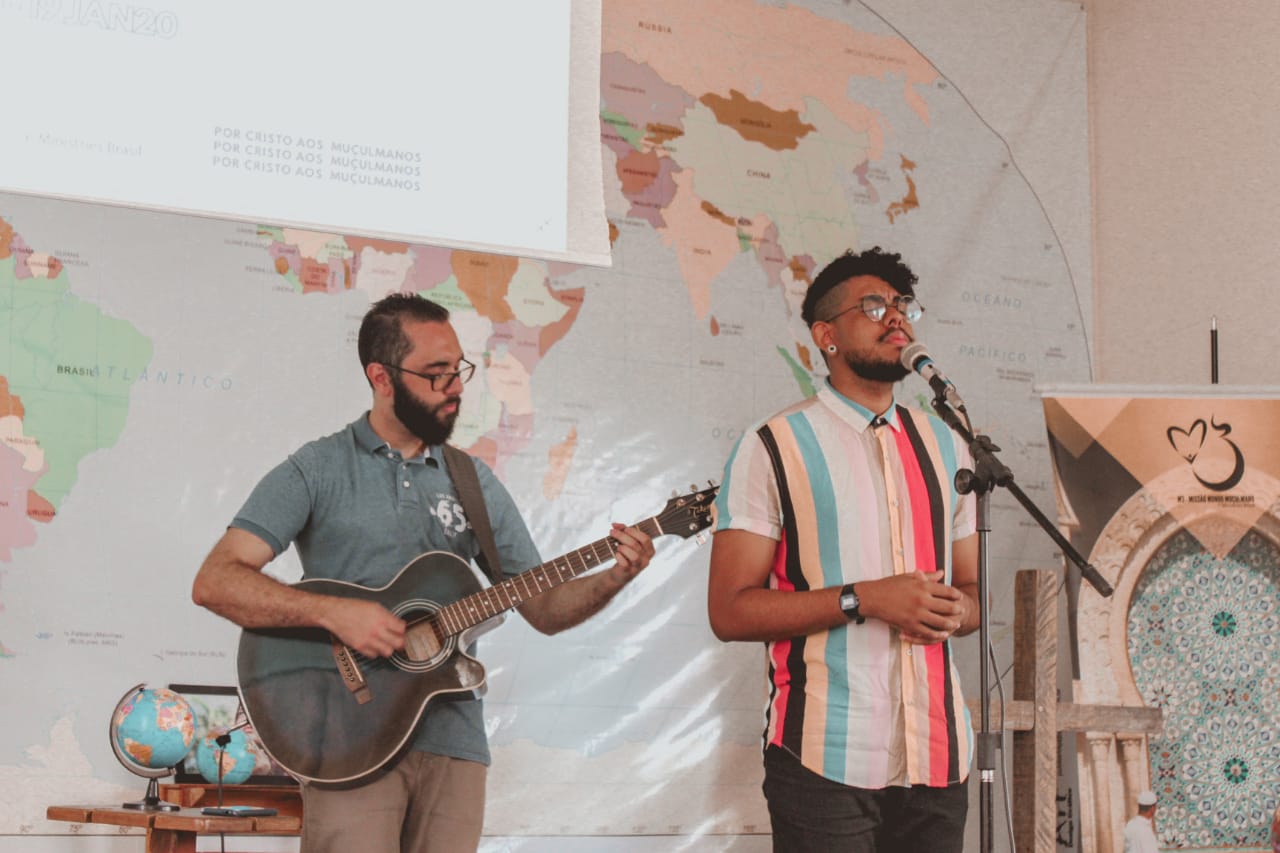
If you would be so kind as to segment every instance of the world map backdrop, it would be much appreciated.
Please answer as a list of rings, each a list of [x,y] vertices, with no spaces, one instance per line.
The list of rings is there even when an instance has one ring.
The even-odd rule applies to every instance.
[[[600,124],[613,267],[600,269],[249,223],[234,223],[0,195],[0,471],[0,672],[26,689],[1,691],[0,714],[10,722],[0,744],[0,833],[50,832],[42,811],[51,801],[111,801],[138,788],[112,758],[104,736],[107,712],[130,683],[234,683],[235,628],[189,603],[193,571],[261,474],[304,441],[339,429],[369,405],[353,342],[369,302],[390,291],[416,292],[448,306],[467,356],[480,366],[466,394],[455,442],[488,461],[512,490],[546,559],[604,535],[611,520],[633,521],[656,513],[670,493],[717,479],[730,446],[752,423],[815,389],[823,369],[797,309],[812,275],[839,252],[879,245],[902,253],[918,274],[926,314],[916,330],[963,392],[978,429],[993,436],[1024,489],[1046,509],[1052,499],[1044,430],[1033,383],[1089,380],[1089,356],[1076,281],[1055,224],[1003,138],[945,74],[877,10],[858,4],[779,5],[731,0],[695,3],[605,3]],[[494,758],[486,832],[497,835],[753,833],[767,829],[758,791],[764,681],[760,648],[717,644],[705,622],[706,546],[666,538],[652,566],[600,618],[555,639],[538,637],[517,618],[481,642],[490,682],[486,705]],[[1011,500],[997,499],[994,514],[995,633],[1007,641],[1013,568],[1054,564],[1053,550]],[[1045,3],[1050,26],[1032,35],[1062,49],[1078,44],[1079,13]],[[270,570],[289,581],[301,572],[291,551]],[[899,396],[925,407],[925,386],[911,377]],[[1048,80],[1065,72],[1052,61],[1034,72]],[[936,41],[945,21],[916,24]],[[501,186],[476,188],[501,205]]]

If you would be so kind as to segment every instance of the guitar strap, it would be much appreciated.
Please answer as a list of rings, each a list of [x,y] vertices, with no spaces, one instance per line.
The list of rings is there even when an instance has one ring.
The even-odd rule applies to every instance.
[[[494,585],[501,582],[501,564],[491,524],[472,457],[451,445],[443,444],[443,453],[448,473],[458,493],[459,500],[476,536],[481,552],[477,557],[477,562]]]

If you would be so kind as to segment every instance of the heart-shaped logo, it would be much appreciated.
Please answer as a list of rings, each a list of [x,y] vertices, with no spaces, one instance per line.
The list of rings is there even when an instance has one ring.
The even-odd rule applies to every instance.
[[[1193,462],[1203,446],[1207,431],[1207,425],[1203,419],[1197,419],[1191,426],[1189,430],[1184,430],[1176,426],[1168,428],[1167,433],[1168,440],[1178,454],[1188,462]]]
[[[1166,435],[1172,447],[1191,467],[1196,480],[1206,488],[1219,492],[1229,491],[1240,483],[1245,473],[1245,460],[1240,448],[1228,437],[1232,431],[1231,425],[1226,423],[1220,424],[1214,418],[1209,422],[1214,431],[1211,438],[1205,420],[1197,418],[1187,430],[1176,427],[1168,427]]]

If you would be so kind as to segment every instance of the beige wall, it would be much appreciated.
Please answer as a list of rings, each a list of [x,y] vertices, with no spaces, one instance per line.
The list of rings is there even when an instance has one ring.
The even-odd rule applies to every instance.
[[[1217,4],[1180,0],[1090,0],[1087,4],[1094,220],[1095,376],[1096,381],[1203,385],[1210,379],[1209,315],[1218,316],[1221,383],[1280,385],[1280,92],[1280,5],[1270,0],[1226,0]]]

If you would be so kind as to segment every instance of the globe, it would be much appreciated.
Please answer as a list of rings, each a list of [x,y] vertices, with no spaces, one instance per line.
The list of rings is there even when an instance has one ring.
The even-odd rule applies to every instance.
[[[191,749],[195,739],[195,720],[191,706],[180,694],[165,688],[148,688],[140,684],[130,689],[118,702],[111,716],[109,735],[113,752],[124,767],[133,773],[150,779],[146,795],[143,801],[122,804],[127,808],[173,810],[178,806],[163,802],[158,798],[156,779],[172,774],[174,766],[180,763]]]
[[[220,727],[210,730],[196,745],[196,762],[199,773],[210,783],[240,784],[244,782],[252,775],[259,760],[258,749],[246,736],[244,731],[238,728],[230,731]],[[219,739],[223,739],[225,745],[218,744]]]

